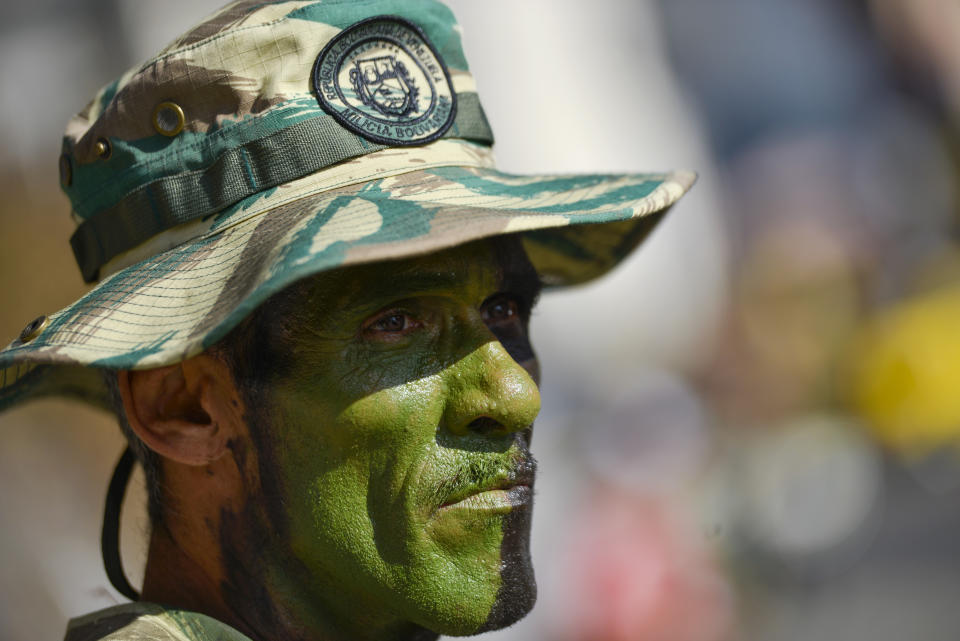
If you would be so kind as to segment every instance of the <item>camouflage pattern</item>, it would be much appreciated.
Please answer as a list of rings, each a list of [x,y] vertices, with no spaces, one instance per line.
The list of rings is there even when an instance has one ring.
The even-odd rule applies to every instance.
[[[414,19],[449,65],[452,87],[458,98],[458,115],[448,135],[488,143],[493,141],[465,60],[453,16],[445,6],[429,0],[380,0],[373,4],[347,2],[234,3],[190,32],[184,42],[175,42],[154,59],[104,88],[83,112],[69,122],[63,144],[63,158],[71,168],[72,179],[64,186],[79,226],[71,242],[86,280],[95,281],[99,265],[167,228],[213,214],[240,199],[336,163],[383,148],[341,127],[320,105],[311,88],[311,70],[319,52],[338,32],[374,11]],[[184,113],[184,130],[171,138],[154,129],[154,108],[165,101],[179,105]],[[198,42],[200,33],[213,33]]]
[[[130,369],[163,366],[193,356],[220,339],[269,296],[301,278],[335,267],[426,253],[497,234],[522,233],[527,252],[549,287],[580,283],[605,273],[640,243],[661,216],[695,181],[689,171],[662,174],[514,176],[496,171],[483,120],[460,120],[464,113],[481,109],[460,46],[459,30],[447,9],[431,0],[377,0],[373,2],[236,2],[190,31],[153,60],[107,87],[69,126],[64,147],[73,165],[73,180],[67,188],[76,220],[91,231],[94,246],[103,247],[114,228],[140,230],[163,222],[160,230],[137,244],[100,258],[98,286],[72,305],[54,314],[36,338],[12,341],[0,354],[0,408],[44,394],[72,394],[96,403],[104,400],[95,367]],[[295,148],[281,148],[281,161],[304,147],[349,147],[358,136],[331,124],[308,87],[309,68],[326,42],[342,29],[369,15],[398,14],[420,26],[446,63],[460,104],[456,122],[481,134],[466,137],[455,123],[446,136],[424,146],[388,147],[358,140],[355,154],[272,185],[259,179],[276,164],[276,151],[244,144],[276,140],[305,123],[319,120],[334,139],[300,140]],[[170,217],[178,205],[163,189],[227,193],[239,181],[246,191],[211,212],[212,200]],[[156,133],[149,122],[154,105],[169,100],[181,102],[187,117],[183,133],[171,138]],[[240,148],[245,179],[203,182],[214,175],[224,179],[224,159]],[[110,157],[98,156],[96,141],[105,137],[112,143]],[[148,203],[119,215],[136,197]]]
[[[169,609],[150,603],[138,602],[113,607],[70,620],[64,641],[250,641],[248,637],[229,626],[203,614],[175,609]]]

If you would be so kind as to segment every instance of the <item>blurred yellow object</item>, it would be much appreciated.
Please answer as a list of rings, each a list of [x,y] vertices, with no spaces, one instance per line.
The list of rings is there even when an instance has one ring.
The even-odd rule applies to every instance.
[[[853,405],[867,420],[881,442],[909,456],[923,456],[936,449],[952,445],[960,449],[960,287],[954,286],[902,303],[882,314],[868,324],[858,337],[852,362],[853,371],[850,381]]]

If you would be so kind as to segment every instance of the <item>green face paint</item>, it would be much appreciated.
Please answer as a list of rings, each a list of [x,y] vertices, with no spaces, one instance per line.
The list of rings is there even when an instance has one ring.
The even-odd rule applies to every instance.
[[[267,432],[261,466],[278,495],[267,498],[281,540],[265,542],[266,589],[299,621],[324,621],[324,627],[350,638],[394,637],[423,628],[444,634],[468,634],[513,623],[532,607],[535,589],[528,548],[534,462],[528,451],[530,428],[539,408],[535,359],[527,337],[527,319],[539,284],[518,243],[482,241],[424,257],[339,270],[314,277],[303,303],[307,308],[284,340],[288,364],[260,393],[256,429]]]

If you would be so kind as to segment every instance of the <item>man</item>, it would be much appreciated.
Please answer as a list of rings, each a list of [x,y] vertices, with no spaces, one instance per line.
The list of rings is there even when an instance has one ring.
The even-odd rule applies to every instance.
[[[539,408],[538,371],[526,326],[541,285],[558,286],[589,280],[605,272],[633,249],[692,182],[692,174],[597,176],[508,176],[492,168],[489,132],[450,12],[433,1],[234,3],[181,37],[157,57],[107,87],[69,124],[60,161],[61,180],[79,227],[70,241],[84,277],[98,286],[56,315],[35,319],[1,355],[0,405],[48,394],[70,394],[114,409],[148,478],[153,527],[141,600],[72,621],[67,638],[387,639],[470,634],[511,624],[531,609],[536,594],[528,547],[535,465],[529,451],[531,426]],[[116,559],[114,522],[131,460],[127,455],[112,482],[104,534],[105,560],[114,583],[132,598]]]

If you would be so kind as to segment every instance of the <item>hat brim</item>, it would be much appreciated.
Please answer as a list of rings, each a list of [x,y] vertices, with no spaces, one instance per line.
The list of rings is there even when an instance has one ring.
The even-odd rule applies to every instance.
[[[104,401],[98,374],[89,368],[142,369],[163,366],[191,357],[221,339],[248,314],[275,293],[302,278],[336,267],[395,259],[428,253],[487,237],[520,232],[529,257],[549,288],[585,282],[607,272],[641,242],[667,209],[687,191],[696,178],[690,171],[659,174],[517,176],[488,167],[459,165],[409,170],[313,193],[303,185],[289,184],[258,194],[204,223],[206,230],[202,235],[116,272],[70,306],[50,316],[48,326],[31,342],[15,341],[0,353],[0,408],[37,396],[55,394],[78,396],[101,405]]]

